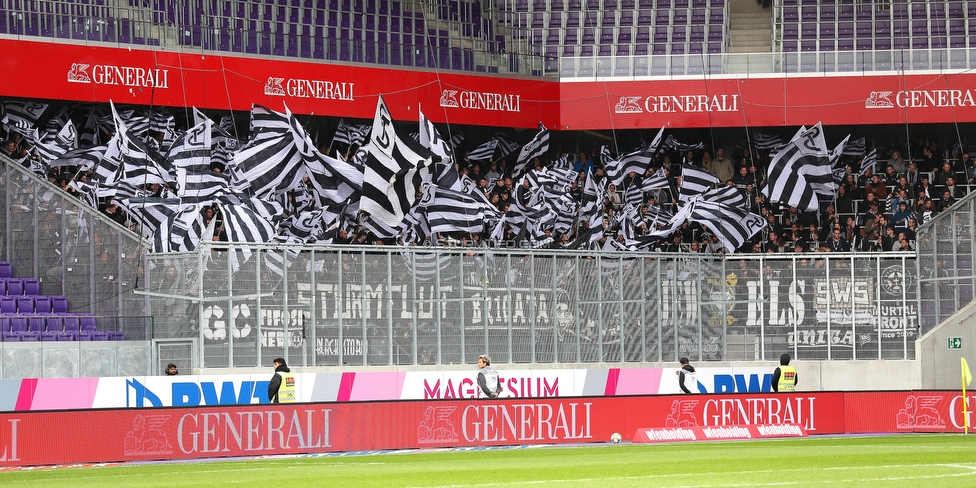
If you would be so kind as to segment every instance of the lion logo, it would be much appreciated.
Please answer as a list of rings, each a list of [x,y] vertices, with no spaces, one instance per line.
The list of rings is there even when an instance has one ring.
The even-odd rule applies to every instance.
[[[461,107],[457,99],[458,90],[447,89],[442,91],[442,94],[440,98],[440,107],[449,107],[456,108]]]
[[[267,82],[264,88],[264,94],[272,96],[285,96],[286,94],[285,90],[282,85],[284,78],[269,77]]]
[[[67,74],[67,81],[75,83],[91,83],[91,78],[87,71],[90,65],[89,64],[73,63]]]
[[[639,103],[640,97],[635,97],[621,96],[615,107],[615,113],[642,113],[643,111]]]
[[[865,101],[865,108],[893,108],[894,104],[889,97],[893,91],[873,91]]]

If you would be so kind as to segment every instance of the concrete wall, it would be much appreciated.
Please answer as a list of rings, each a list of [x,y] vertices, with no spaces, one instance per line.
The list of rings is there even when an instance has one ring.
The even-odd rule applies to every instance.
[[[971,302],[956,313],[945,320],[938,326],[920,338],[916,343],[916,354],[919,364],[919,376],[921,384],[926,388],[941,389],[957,389],[961,387],[961,378],[960,357],[965,357],[970,364],[970,370],[976,369],[976,302]],[[948,338],[957,337],[962,339],[962,349],[949,349],[947,344]]]

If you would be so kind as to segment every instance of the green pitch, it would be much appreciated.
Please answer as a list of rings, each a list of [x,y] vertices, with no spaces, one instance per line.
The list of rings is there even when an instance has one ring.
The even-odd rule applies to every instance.
[[[708,487],[815,486],[958,487],[976,487],[976,435],[939,434],[866,437],[852,436],[734,442],[714,442],[647,444],[598,444],[575,447],[533,447],[413,452],[361,455],[314,455],[242,460],[115,465],[111,466],[0,471],[0,486],[7,488],[42,485],[63,487],[250,486],[275,487],[336,486],[359,488],[371,486],[397,486],[412,487],[449,486],[466,487],[519,485],[534,486],[639,486]]]

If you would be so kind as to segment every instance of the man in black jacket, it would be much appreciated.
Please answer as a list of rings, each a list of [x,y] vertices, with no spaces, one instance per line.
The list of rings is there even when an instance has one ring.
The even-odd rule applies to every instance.
[[[676,372],[679,380],[679,386],[684,393],[690,394],[697,392],[689,388],[693,388],[697,389],[697,384],[696,373],[694,367],[690,365],[689,359],[683,356],[679,361],[681,365],[681,369]]]
[[[273,362],[275,369],[275,373],[270,382],[268,388],[268,398],[271,403],[290,403],[295,402],[295,380],[283,358],[276,358]]]

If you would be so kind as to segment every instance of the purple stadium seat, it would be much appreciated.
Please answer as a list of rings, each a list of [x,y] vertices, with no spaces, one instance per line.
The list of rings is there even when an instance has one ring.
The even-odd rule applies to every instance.
[[[63,318],[59,316],[49,316],[45,318],[45,326],[44,330],[50,332],[62,332],[64,328],[63,323]]]
[[[33,333],[28,329],[29,323],[27,317],[10,317],[10,332],[18,334],[21,341],[28,341],[32,340],[36,341],[39,336],[39,333]]]
[[[8,317],[0,318],[0,329],[3,341],[8,342],[20,342],[21,338],[21,335],[19,331],[11,331],[11,325],[12,319]]]
[[[62,296],[51,296],[52,308],[52,312],[58,314],[68,313],[68,301],[66,297]]]
[[[24,295],[24,284],[22,280],[18,279],[7,279],[7,296],[17,296]]]
[[[92,331],[92,339],[90,340],[97,341],[104,341],[108,340],[108,332],[104,331],[100,331],[96,330],[97,331]],[[85,330],[81,333],[85,334]]]
[[[46,317],[35,316],[37,317],[28,317],[28,331],[40,333],[46,330]]]
[[[821,5],[820,14],[820,22],[833,22],[836,18],[836,9],[835,5],[827,4]]]
[[[17,298],[17,314],[34,314],[34,296],[22,296]]]
[[[97,322],[95,316],[80,316],[80,327],[82,331],[89,330],[95,330],[97,327]]]
[[[783,40],[794,40],[798,39],[799,35],[799,29],[798,24],[792,23],[788,24],[783,24]],[[713,28],[718,27],[721,31],[721,26],[709,26],[709,33],[710,41],[712,36]]]
[[[120,331],[107,331],[107,340],[114,341],[121,341],[125,340],[124,332]]]
[[[23,280],[24,284],[24,294],[33,296],[40,295],[40,284],[38,278],[26,278]]]
[[[12,277],[12,263],[4,261],[0,261],[0,278],[8,278]]]
[[[12,297],[0,297],[0,314],[11,315],[17,313],[17,306],[16,299]]]
[[[94,336],[96,332],[95,330],[87,330],[85,331],[80,331],[77,336],[77,340],[82,341],[94,341]]]
[[[40,314],[48,314],[52,313],[52,297],[44,296],[36,296],[34,301],[35,303],[35,313]]]

